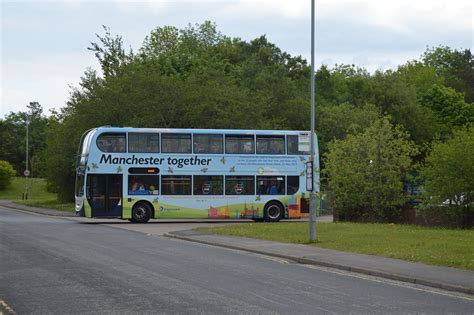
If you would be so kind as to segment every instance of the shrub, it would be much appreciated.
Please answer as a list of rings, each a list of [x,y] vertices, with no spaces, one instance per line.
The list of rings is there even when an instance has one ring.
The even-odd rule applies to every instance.
[[[12,178],[14,177],[16,173],[12,166],[8,161],[0,160],[0,190],[4,190],[10,183]]]
[[[459,130],[455,131],[453,137],[449,140],[443,143],[439,142],[434,144],[431,152],[427,158],[421,173],[424,184],[424,198],[423,211],[424,215],[429,214],[430,208],[432,213],[439,213],[439,209],[448,214],[444,217],[454,222],[446,222],[449,226],[461,220],[460,226],[465,227],[471,227],[474,222],[474,209],[473,205],[474,187],[474,128],[467,126]]]
[[[413,142],[408,139],[408,135],[390,123],[387,117],[375,120],[363,133],[348,136],[343,140],[334,140],[329,147],[329,151],[325,156],[326,167],[324,174],[328,181],[329,189],[333,193],[332,204],[340,220],[366,221],[370,222],[383,221],[399,221],[401,217],[401,210],[407,199],[403,188],[403,184],[408,172],[413,167],[412,158],[417,153],[417,149]]]

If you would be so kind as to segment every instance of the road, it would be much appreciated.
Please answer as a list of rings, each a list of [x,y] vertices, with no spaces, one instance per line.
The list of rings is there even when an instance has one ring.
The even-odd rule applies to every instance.
[[[321,268],[306,266],[282,260],[244,252],[170,239],[157,235],[142,233],[100,224],[28,214],[0,207],[0,312],[7,314],[51,313],[56,314],[83,313],[251,313],[304,313],[308,314],[325,313],[460,313],[473,314],[474,302],[472,297],[373,278]]]

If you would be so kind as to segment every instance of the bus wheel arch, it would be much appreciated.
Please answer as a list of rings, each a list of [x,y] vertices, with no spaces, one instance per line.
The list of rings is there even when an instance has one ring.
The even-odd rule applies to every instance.
[[[271,200],[265,204],[264,211],[264,221],[269,222],[277,222],[284,218],[285,209],[283,204],[278,200]]]
[[[143,201],[137,201],[132,208],[132,216],[131,221],[134,223],[144,223],[148,222],[151,217],[152,219],[153,211],[153,207],[151,203],[147,201],[141,200]]]

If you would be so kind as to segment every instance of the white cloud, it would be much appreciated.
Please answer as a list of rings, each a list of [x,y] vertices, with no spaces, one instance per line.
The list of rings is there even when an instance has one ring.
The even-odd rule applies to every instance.
[[[39,57],[24,61],[15,61],[4,64],[1,70],[1,100],[0,117],[12,111],[26,110],[26,105],[32,101],[38,101],[48,114],[49,109],[63,107],[69,96],[70,89],[69,85],[77,86],[86,68],[90,66],[99,67],[93,56],[87,52],[77,54],[73,53],[71,54],[53,55],[46,57]]]

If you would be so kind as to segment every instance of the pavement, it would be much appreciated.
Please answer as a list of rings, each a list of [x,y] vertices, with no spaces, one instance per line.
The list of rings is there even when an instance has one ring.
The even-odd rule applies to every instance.
[[[233,249],[256,253],[289,260],[299,263],[333,268],[405,282],[446,290],[458,292],[474,296],[474,272],[462,269],[429,265],[376,256],[344,252],[304,245],[290,244],[247,238],[211,234],[193,230],[184,230],[169,230],[162,235],[167,237]],[[0,205],[5,207],[52,216],[74,217],[74,214],[55,210],[25,206],[2,200]],[[329,221],[325,216],[324,221]]]

